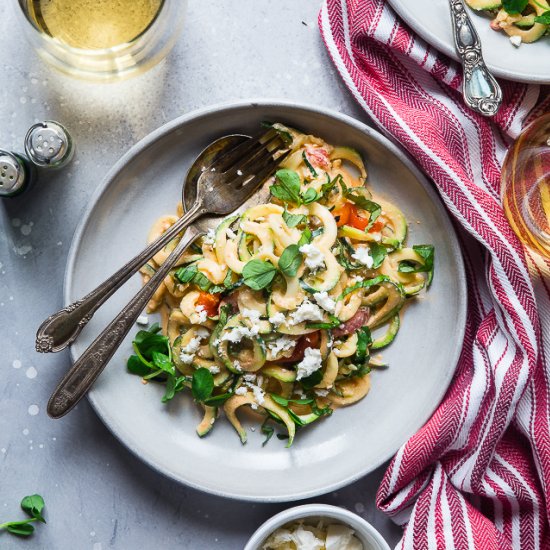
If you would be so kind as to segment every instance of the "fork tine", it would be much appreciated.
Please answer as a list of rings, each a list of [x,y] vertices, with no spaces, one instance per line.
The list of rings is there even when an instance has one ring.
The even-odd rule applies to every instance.
[[[269,131],[255,138],[252,138],[232,149],[223,155],[212,164],[210,168],[215,168],[214,172],[225,172],[241,160],[253,155],[267,147],[268,144],[272,144],[276,139],[280,139],[279,135],[275,130],[271,129]]]
[[[231,181],[230,184],[236,192],[248,193],[253,192],[256,187],[268,178],[281,162],[292,152],[288,150],[275,159],[271,155],[264,159],[264,163],[257,163],[253,171],[249,171]]]

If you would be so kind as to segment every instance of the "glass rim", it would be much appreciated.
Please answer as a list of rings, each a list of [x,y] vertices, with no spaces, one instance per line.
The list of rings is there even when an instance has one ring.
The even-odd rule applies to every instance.
[[[36,23],[30,15],[27,7],[29,0],[14,0],[18,6],[25,19],[41,39],[48,41],[58,47],[61,47],[68,51],[77,55],[85,55],[91,57],[99,57],[111,54],[117,54],[133,46],[147,33],[148,33],[158,20],[166,5],[166,0],[160,0],[161,3],[155,15],[146,27],[137,35],[129,41],[107,48],[94,49],[80,48],[71,45],[61,41],[46,33],[38,27]]]

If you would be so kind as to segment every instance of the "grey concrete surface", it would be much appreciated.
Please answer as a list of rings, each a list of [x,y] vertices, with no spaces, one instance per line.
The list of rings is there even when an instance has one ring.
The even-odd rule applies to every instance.
[[[166,121],[197,108],[225,101],[258,97],[283,98],[333,108],[361,119],[366,119],[338,77],[324,49],[316,23],[318,0],[238,0],[190,0],[187,24],[179,42],[164,63],[142,76],[119,84],[99,85],[71,80],[44,66],[24,39],[7,1],[0,7],[0,148],[20,150],[27,127],[37,120],[56,119],[69,126],[78,147],[72,166],[41,181],[34,191],[16,199],[0,201],[0,374],[0,522],[23,517],[18,505],[22,496],[37,492],[45,496],[48,525],[39,525],[33,539],[21,540],[0,532],[0,548],[61,550],[152,549],[242,549],[252,532],[271,515],[293,504],[257,505],[216,498],[178,485],[150,470],[115,440],[85,401],[65,419],[53,421],[45,414],[46,399],[70,363],[68,353],[40,357],[34,350],[34,333],[41,320],[61,306],[63,273],[71,238],[89,198],[112,164],[133,144]],[[383,468],[345,489],[313,500],[351,508],[373,523],[392,545],[396,543],[401,531],[375,508],[374,499]]]

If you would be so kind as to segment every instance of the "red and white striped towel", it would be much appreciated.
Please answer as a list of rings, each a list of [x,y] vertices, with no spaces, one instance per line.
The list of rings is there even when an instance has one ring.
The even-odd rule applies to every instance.
[[[383,480],[377,496],[377,505],[405,528],[398,549],[499,549],[530,550],[550,547],[548,500],[550,491],[550,264],[523,247],[506,222],[499,198],[500,167],[508,144],[525,123],[550,104],[542,105],[540,87],[504,82],[504,105],[494,123],[464,108],[459,91],[462,79],[460,67],[425,43],[403,24],[384,0],[325,0],[319,19],[321,31],[331,57],[354,97],[384,132],[400,143],[434,181],[444,202],[460,226],[469,286],[469,306],[465,341],[454,380],[440,406],[424,427],[399,449]]]

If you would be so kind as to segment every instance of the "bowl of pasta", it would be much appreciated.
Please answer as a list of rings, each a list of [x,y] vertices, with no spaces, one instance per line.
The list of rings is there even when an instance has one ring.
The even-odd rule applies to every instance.
[[[65,298],[68,303],[106,276],[128,257],[169,228],[187,207],[178,200],[182,178],[202,147],[225,134],[252,135],[268,124],[281,134],[290,152],[263,186],[255,202],[225,218],[186,251],[153,298],[135,331],[123,344],[89,396],[92,405],[113,433],[141,459],[174,479],[212,493],[248,500],[285,501],[324,493],[365,475],[390,457],[406,439],[425,422],[442,397],[452,377],[461,347],[465,316],[464,270],[459,247],[446,212],[428,183],[400,151],[371,128],[339,113],[282,103],[250,102],[205,110],[173,121],[140,142],[118,163],[98,191],[74,239],[67,268]],[[141,284],[134,279],[97,314],[71,349],[76,357]],[[177,244],[174,240],[142,268],[142,280],[147,282]]]

